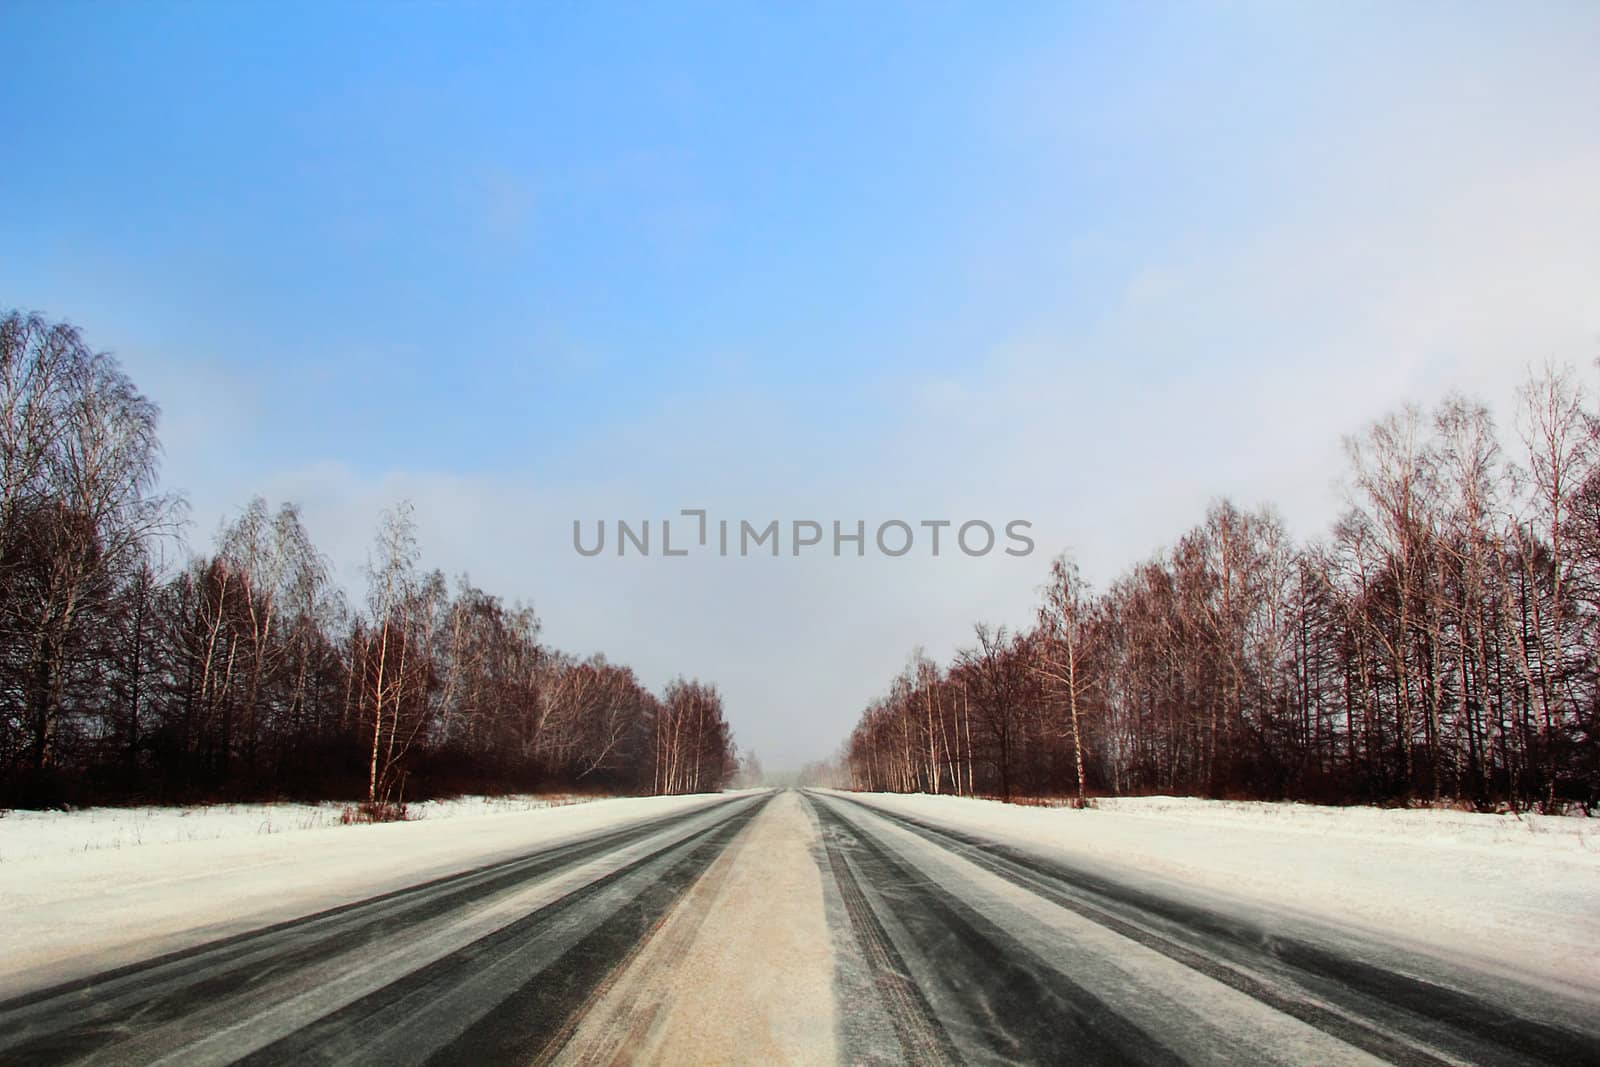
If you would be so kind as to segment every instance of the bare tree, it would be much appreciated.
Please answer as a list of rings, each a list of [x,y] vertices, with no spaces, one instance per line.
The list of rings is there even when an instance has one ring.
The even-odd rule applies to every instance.
[[[1075,768],[1077,805],[1082,808],[1087,802],[1083,750],[1082,705],[1091,686],[1086,657],[1089,647],[1090,606],[1088,589],[1075,562],[1064,553],[1052,561],[1050,578],[1038,615],[1043,639],[1037,670],[1047,679],[1047,685],[1066,703]]]
[[[374,648],[371,654],[369,693],[372,738],[367,801],[375,807],[382,800],[386,802],[393,766],[393,750],[404,692],[404,656],[407,644],[407,605],[414,592],[417,551],[413,510],[409,502],[403,502],[383,515],[374,551],[368,565],[369,592],[368,599]],[[388,745],[384,745],[386,717]],[[380,755],[386,757],[380,770]],[[400,661],[394,665],[392,656]]]

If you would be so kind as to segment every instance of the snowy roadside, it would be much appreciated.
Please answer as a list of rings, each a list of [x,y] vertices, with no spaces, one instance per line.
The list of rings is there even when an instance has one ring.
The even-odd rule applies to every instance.
[[[579,804],[538,806],[528,797],[486,802],[481,798],[418,806],[425,817],[402,823],[339,825],[340,805],[237,805],[205,809],[97,809],[67,813],[7,813],[0,827],[0,902],[6,950],[0,957],[0,998],[361,899],[526,852],[533,848],[715,803],[719,795],[601,799]]]
[[[0,811],[0,865],[50,856],[160,844],[282,834],[340,826],[347,806],[341,802],[224,804],[182,807],[95,807],[67,812],[15,810]],[[578,795],[513,795],[496,797],[473,796],[408,804],[409,821],[432,821],[531,811],[603,799]]]
[[[1102,800],[1098,809],[1022,807],[987,800],[929,795],[845,794],[882,809],[1048,854],[1115,876],[1160,884],[1166,891],[1190,896],[1205,895],[1342,925],[1572,993],[1600,999],[1600,819],[1498,816],[1449,811],[1319,807],[1296,804],[1258,804],[1162,797]]]
[[[1485,814],[1440,808],[1392,809],[1361,806],[1338,807],[1297,803],[1221,801],[1187,797],[1153,796],[1097,799],[1096,810],[1151,819],[1166,818],[1220,827],[1269,827],[1273,830],[1349,840],[1368,840],[1375,835],[1404,834],[1408,844],[1425,843],[1441,847],[1501,850],[1506,846],[1527,849],[1544,856],[1555,850],[1586,853],[1600,860],[1600,820],[1578,816],[1547,816],[1535,814]]]

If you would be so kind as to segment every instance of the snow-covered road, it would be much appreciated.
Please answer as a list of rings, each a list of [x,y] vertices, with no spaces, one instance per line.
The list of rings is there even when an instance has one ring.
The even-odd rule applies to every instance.
[[[1017,832],[1008,809],[989,810],[986,832],[959,829],[927,816],[937,799],[807,795],[820,820],[835,883],[901,1043],[915,1062],[1285,1063],[1575,1063],[1600,1061],[1600,1033],[1591,999],[1528,985],[1496,972],[1243,896],[1199,890],[1144,876],[1131,864],[1074,862],[1070,853]],[[1057,840],[1068,835],[1074,813],[1056,812]],[[855,1061],[884,1051],[866,1047],[846,1057]]]
[[[1095,812],[1019,808],[972,800],[791,791],[620,801],[430,824],[305,829],[299,842],[187,840],[110,853],[46,854],[0,867],[12,963],[0,970],[12,997],[0,1004],[0,1062],[745,1063],[1600,1063],[1600,1023],[1584,940],[1594,920],[1595,857],[1583,822],[1549,825],[1531,842],[1497,840],[1498,823],[1405,813],[1345,814],[1158,800]],[[233,856],[237,869],[200,870],[206,856]],[[192,892],[193,920],[186,927],[172,907]],[[1458,944],[1480,908],[1484,937]],[[93,891],[92,878],[114,870],[123,882]],[[1453,869],[1471,885],[1443,887]],[[161,937],[140,929],[141,908]]]
[[[592,991],[649,935],[682,895],[771,798],[766,795],[737,797],[646,820],[381,896],[45,989],[0,1004],[0,1059],[6,1062],[221,1063],[489,1063],[522,1061],[559,1048]]]

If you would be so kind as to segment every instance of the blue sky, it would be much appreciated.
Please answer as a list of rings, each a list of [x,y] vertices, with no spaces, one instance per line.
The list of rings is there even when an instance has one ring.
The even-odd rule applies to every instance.
[[[1314,534],[1337,507],[1338,438],[1389,407],[1457,387],[1501,401],[1527,360],[1592,358],[1598,347],[1600,12],[1592,5],[986,5],[82,5],[18,3],[0,9],[7,160],[0,168],[0,302],[76,321],[165,407],[168,480],[193,502],[196,544],[254,492],[303,501],[317,538],[353,582],[378,508],[400,494],[416,499],[428,562],[539,605],[553,640],[635,661],[654,684],[675,668],[723,681],[741,738],[777,764],[825,754],[914,644],[947,654],[975,617],[1022,623],[1049,553],[1070,545],[1100,581],[1177,536],[1214,494],[1278,500],[1299,534]],[[1033,561],[684,566],[575,560],[566,545],[572,517],[660,515],[699,505],[753,517],[1028,516],[1045,534]]]

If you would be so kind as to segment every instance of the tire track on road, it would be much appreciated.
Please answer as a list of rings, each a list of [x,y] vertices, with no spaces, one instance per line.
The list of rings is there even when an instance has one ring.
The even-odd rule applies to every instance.
[[[601,878],[502,929],[401,978],[244,1059],[241,1065],[348,1062],[352,1055],[375,1062],[484,1063],[540,1061],[568,1032],[569,1019],[588,1001],[589,992],[655,927],[658,920],[767,802],[765,797],[708,829]]]
[[[748,847],[748,838],[743,843],[729,843],[683,895],[681,902],[662,915],[650,930],[590,992],[585,1004],[570,1017],[564,1033],[548,1044],[537,1063],[560,1062],[563,1058],[580,1067],[597,1067],[630,1062],[663,1008],[664,990],[637,982],[623,996],[616,996],[616,982],[648,952],[666,961],[679,961],[688,953],[709,915],[709,907],[726,881],[740,849]],[[591,1033],[595,1039],[574,1045],[571,1039],[579,1030]]]
[[[102,1058],[118,1062],[152,1062],[164,1054],[201,1046],[223,1018],[232,1024],[268,1015],[284,1000],[315,998],[316,986],[306,989],[306,977],[337,973],[496,901],[514,900],[522,889],[663,837],[665,842],[511,924],[523,936],[534,936],[536,927],[559,921],[610,888],[606,901],[623,910],[629,901],[614,890],[620,882],[651,898],[638,912],[657,907],[662,889],[688,873],[679,861],[707,862],[768,798],[722,801],[475,869],[32,993],[0,1005],[0,1059],[33,1063],[78,1062]],[[505,926],[442,957],[463,962],[504,938]],[[223,1063],[253,1047],[244,1038],[234,1050],[213,1046],[202,1058]],[[418,1062],[416,1045],[383,1058],[385,1062]],[[563,970],[575,983],[588,973],[573,960]],[[652,889],[640,871],[666,875],[663,886]],[[377,1059],[346,1045],[346,1057]],[[334,1016],[349,1006],[338,1001],[327,1008]],[[174,1040],[156,1040],[165,1028]]]
[[[1026,851],[876,807],[854,798],[840,796],[841,801],[910,832],[1013,884],[1388,1062],[1429,1067],[1466,1060],[1472,1062],[1578,1064],[1600,1063],[1600,1039],[1562,1026],[1519,1015],[1481,997],[1336,953],[1310,942],[1039,857]]]
[[[834,945],[844,926],[829,927],[826,869],[815,821],[798,792],[778,794],[682,897],[657,933],[617,972],[605,991],[588,1010],[554,1062],[570,1065],[658,1064],[662,1067],[706,1067],[719,1064],[810,1064],[863,1062],[841,1045]],[[869,992],[854,1003],[875,1008],[877,998]],[[899,1048],[885,1018],[882,1029],[890,1047]]]
[[[947,1056],[958,1062],[1046,1063],[1064,1059],[1086,1064],[1181,1064],[1182,1059],[958,897],[903,864],[887,849],[821,801],[807,795],[830,837],[830,863],[836,855],[845,870],[840,889],[849,901],[848,882],[859,887],[863,942],[879,939],[896,951],[878,962],[888,976],[884,984],[894,991],[896,974],[913,983],[930,1017],[946,1036]],[[921,1062],[915,1047],[905,1049],[909,1062]]]
[[[832,813],[824,813],[808,796],[807,801],[822,822],[822,837],[829,867],[850,922],[904,1054],[910,1063],[938,1065],[959,1062],[955,1046],[920,989],[911,978],[908,968],[874,912],[846,858]]]

